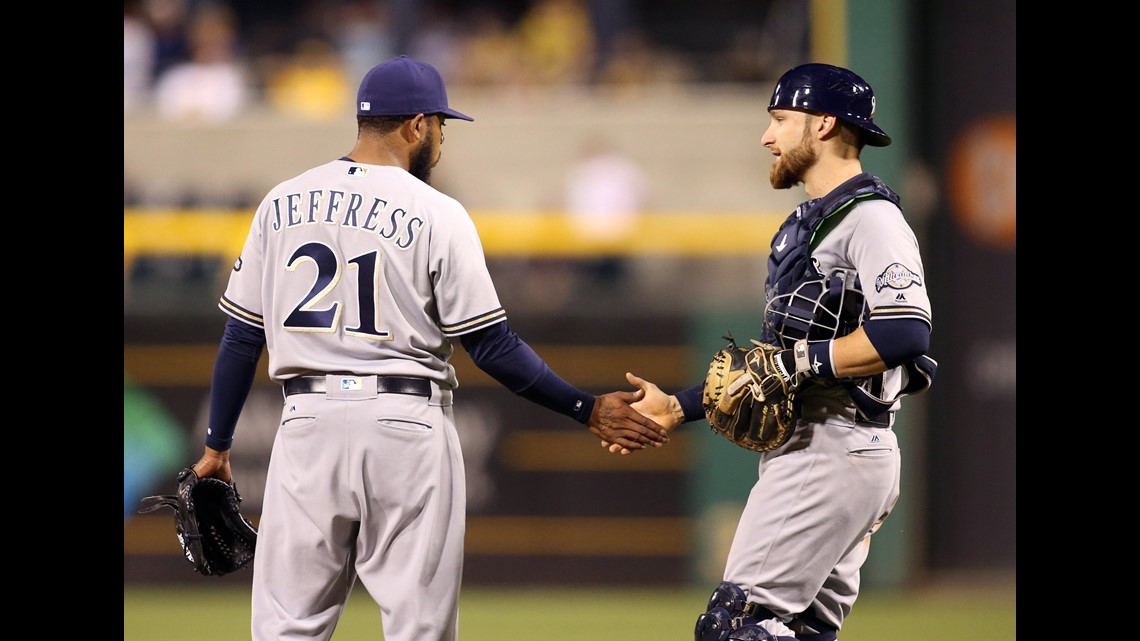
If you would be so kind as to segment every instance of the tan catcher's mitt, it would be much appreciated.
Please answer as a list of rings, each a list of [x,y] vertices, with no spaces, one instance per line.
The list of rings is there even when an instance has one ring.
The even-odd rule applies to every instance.
[[[711,428],[734,444],[752,451],[765,452],[778,448],[791,438],[798,415],[798,405],[793,401],[799,379],[794,375],[790,381],[781,375],[773,360],[780,348],[754,340],[750,349],[737,346],[731,336],[725,336],[730,343],[714,355],[707,373],[703,395],[703,409]]]

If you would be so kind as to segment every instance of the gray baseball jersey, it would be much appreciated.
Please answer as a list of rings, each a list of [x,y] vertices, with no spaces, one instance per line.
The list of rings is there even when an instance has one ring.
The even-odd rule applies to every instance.
[[[834,269],[854,270],[858,274],[865,303],[870,310],[868,321],[909,318],[919,320],[930,326],[932,322],[931,306],[926,287],[919,246],[915,235],[898,207],[886,200],[872,199],[860,203],[826,235],[811,255],[819,271],[825,275]],[[900,365],[884,373],[880,397],[895,399],[906,382],[906,369]],[[807,386],[801,397],[805,403],[822,402],[819,396],[831,396],[840,401],[850,402],[842,388]],[[897,410],[900,402],[896,399],[891,410]]]
[[[461,204],[397,167],[360,164],[341,159],[319,166],[273,188],[261,203],[219,306],[230,316],[264,330],[269,354],[269,376],[278,383],[303,375],[323,374],[324,392],[286,395],[267,473],[253,581],[252,624],[254,641],[330,638],[348,594],[357,578],[379,604],[387,641],[455,641],[457,632],[466,502],[463,460],[451,405],[451,391],[457,386],[449,338],[505,321],[474,224]],[[429,378],[431,398],[404,393],[380,394],[375,375]]]
[[[427,377],[450,389],[457,385],[453,367],[448,362],[453,350],[449,338],[506,320],[486,265],[484,253],[474,223],[460,202],[432,188],[400,168],[361,164],[338,160],[314,168],[275,187],[262,199],[220,305],[223,311],[242,321],[264,329],[269,353],[269,376],[276,382],[309,372],[346,372]]]
[[[833,627],[840,628],[859,592],[859,571],[868,554],[870,537],[894,507],[900,493],[901,456],[895,431],[859,421],[851,397],[842,385],[810,385],[801,390],[802,415],[793,436],[785,445],[760,457],[758,479],[749,496],[728,555],[724,580],[751,588],[750,600],[766,604],[776,614],[786,616],[808,610]],[[931,324],[931,311],[917,239],[898,208],[885,199],[860,201],[811,253],[821,274],[836,268],[857,270],[871,318],[915,318]],[[906,382],[903,366],[885,372],[881,397],[894,399]]]

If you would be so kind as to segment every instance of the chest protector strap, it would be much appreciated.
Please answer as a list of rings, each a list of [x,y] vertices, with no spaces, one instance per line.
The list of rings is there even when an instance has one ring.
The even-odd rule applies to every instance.
[[[883,374],[879,374],[854,381],[844,381],[844,385],[852,399],[858,412],[864,417],[872,420],[890,410],[896,400],[905,396],[921,393],[932,386],[938,364],[934,359],[923,354],[914,360],[901,365],[907,375],[906,382],[898,393],[890,397],[884,397],[882,387]]]

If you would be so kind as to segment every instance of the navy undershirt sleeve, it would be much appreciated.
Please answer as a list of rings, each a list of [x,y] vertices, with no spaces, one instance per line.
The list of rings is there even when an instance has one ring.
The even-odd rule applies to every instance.
[[[214,367],[211,386],[209,425],[204,445],[222,451],[230,449],[239,415],[251,389],[259,360],[266,342],[264,331],[229,317],[218,351]]]
[[[863,325],[866,335],[886,365],[891,368],[911,361],[926,353],[929,348],[930,327],[923,321],[918,319],[872,319]]]
[[[676,393],[675,395],[684,413],[685,422],[696,420],[705,417],[703,409],[703,398],[704,382]]]
[[[460,342],[471,357],[474,364],[512,392],[528,400],[553,411],[568,416],[581,423],[587,423],[595,402],[595,397],[578,389],[555,374],[540,356],[507,325],[505,321],[483,329],[460,336]]]

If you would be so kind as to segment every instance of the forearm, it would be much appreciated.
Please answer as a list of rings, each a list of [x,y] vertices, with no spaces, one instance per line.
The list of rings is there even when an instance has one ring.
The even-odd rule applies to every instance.
[[[209,450],[224,451],[231,447],[237,421],[255,379],[257,365],[264,345],[264,333],[231,319],[227,324],[218,352],[213,371],[211,386],[209,420],[205,444]]]
[[[889,368],[867,336],[863,329],[859,328],[849,335],[833,340],[831,346],[831,358],[835,376],[839,378],[856,378],[874,375],[885,371]]]
[[[592,413],[597,399],[593,395],[582,391],[565,381],[550,369],[546,364],[542,363],[538,377],[527,387],[513,391],[518,395],[541,406],[569,417],[581,423],[586,424]],[[536,353],[533,358],[538,358]]]
[[[461,336],[461,342],[476,366],[514,393],[545,408],[570,417],[581,423],[587,423],[597,401],[594,396],[578,389],[558,376],[535,351],[503,322],[489,328]]]
[[[848,335],[828,341],[823,341],[806,344],[806,356],[800,351],[800,358],[796,358],[797,347],[781,352],[782,360],[788,372],[808,372],[812,375],[827,378],[860,378],[875,375],[919,357],[929,348],[929,324],[909,318],[869,322]]]

